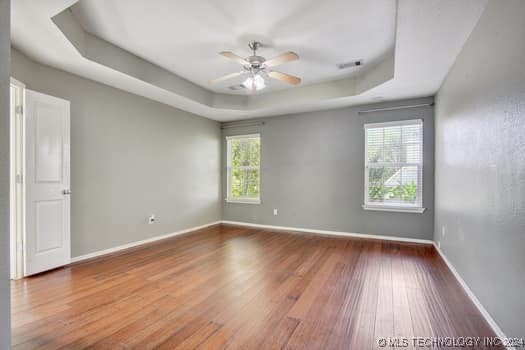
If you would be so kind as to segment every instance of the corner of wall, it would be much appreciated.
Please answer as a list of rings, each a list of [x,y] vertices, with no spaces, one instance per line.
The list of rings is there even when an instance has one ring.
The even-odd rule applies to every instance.
[[[9,126],[9,86],[10,64],[10,0],[0,0],[0,349],[9,349],[11,340],[10,309],[9,257],[9,220],[9,186],[10,182],[9,165],[9,151],[10,147]]]

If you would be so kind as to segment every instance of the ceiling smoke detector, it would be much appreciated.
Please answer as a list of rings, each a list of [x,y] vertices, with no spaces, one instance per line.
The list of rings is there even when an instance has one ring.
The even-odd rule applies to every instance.
[[[347,69],[353,67],[361,66],[363,64],[363,60],[355,60],[357,61],[352,61],[348,62],[340,63],[336,65],[338,69],[342,70],[343,69]]]

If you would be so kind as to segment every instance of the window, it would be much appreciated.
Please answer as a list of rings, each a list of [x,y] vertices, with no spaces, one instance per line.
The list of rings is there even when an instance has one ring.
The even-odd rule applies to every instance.
[[[382,123],[365,124],[365,195],[363,208],[369,210],[378,210],[422,213],[422,173],[423,163],[422,154],[423,138],[422,120],[407,120],[403,121]]]
[[[226,200],[229,202],[248,203],[252,203],[256,204],[260,203],[260,134],[249,135],[231,136],[226,138],[227,142],[227,196]]]

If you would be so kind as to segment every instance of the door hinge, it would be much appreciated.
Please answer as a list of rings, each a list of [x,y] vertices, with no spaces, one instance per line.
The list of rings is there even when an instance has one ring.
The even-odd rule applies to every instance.
[[[20,105],[15,107],[15,111],[18,115],[22,115],[24,110],[23,111],[23,107],[24,106]]]
[[[16,177],[16,183],[21,184],[23,184],[23,180],[24,180],[23,174],[17,174]]]

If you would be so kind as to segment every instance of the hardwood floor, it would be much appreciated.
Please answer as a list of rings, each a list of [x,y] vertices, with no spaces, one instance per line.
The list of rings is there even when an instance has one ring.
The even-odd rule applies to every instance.
[[[92,348],[97,349],[224,349],[378,349],[378,337],[408,339],[408,348],[414,348],[411,337],[491,337],[495,336],[481,315],[470,301],[433,247],[423,245],[279,232],[232,226],[219,225],[190,234],[161,241],[139,248],[77,264],[12,283],[13,348],[18,349]]]

